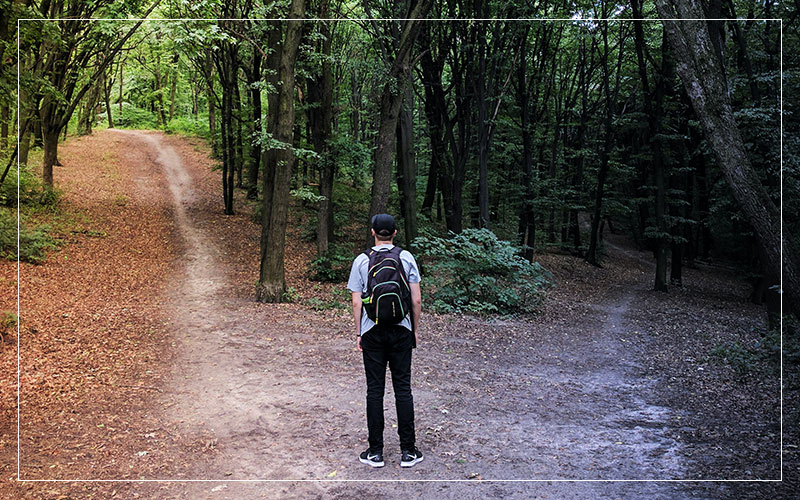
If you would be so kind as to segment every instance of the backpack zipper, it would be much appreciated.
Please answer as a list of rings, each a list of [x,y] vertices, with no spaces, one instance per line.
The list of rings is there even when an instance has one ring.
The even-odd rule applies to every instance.
[[[405,315],[404,310],[402,306],[402,300],[398,294],[396,293],[389,293],[383,296],[387,297],[391,295],[392,295],[396,296],[398,300],[397,301],[400,306],[401,314],[403,319],[405,319],[406,313]],[[379,309],[380,301],[376,301],[376,314],[375,312],[376,319],[375,324],[377,325],[378,324],[379,314]]]
[[[398,263],[396,259],[389,257],[385,258],[371,267],[368,271],[368,274],[371,274],[373,269],[378,266],[384,263],[385,262],[390,260],[394,262],[397,267]]]

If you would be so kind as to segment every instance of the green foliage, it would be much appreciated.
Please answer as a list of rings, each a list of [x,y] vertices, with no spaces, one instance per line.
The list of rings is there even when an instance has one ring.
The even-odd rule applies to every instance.
[[[335,288],[332,292],[332,296],[329,300],[325,300],[315,297],[313,297],[304,302],[315,311],[322,311],[336,309],[347,309],[350,305],[350,301],[349,299],[350,293],[347,289]]]
[[[54,206],[57,203],[60,196],[60,191],[44,185],[40,179],[27,167],[23,165],[18,172],[15,166],[11,167],[5,180],[0,189],[0,205],[8,207],[16,207],[18,204],[22,205],[46,207]],[[19,185],[19,192],[16,190]]]
[[[14,328],[18,325],[19,321],[18,316],[14,312],[10,311],[3,311],[0,314],[0,330],[6,330]]]
[[[329,248],[328,252],[311,261],[309,268],[310,278],[315,281],[332,282],[344,282],[348,277],[353,257],[350,249],[343,245],[336,244],[332,244]]]
[[[775,375],[779,375],[781,350],[781,329],[774,329],[767,332],[749,347],[738,342],[731,342],[718,345],[711,350],[711,356],[731,366],[737,377],[743,378],[748,375],[763,372],[769,372]],[[800,326],[795,318],[790,315],[785,315],[783,323],[783,359],[786,364],[795,366],[800,360]]]
[[[38,226],[29,226],[24,220],[20,221],[19,230],[19,255],[17,251],[17,218],[15,212],[7,209],[0,209],[0,257],[10,260],[15,260],[19,257],[21,261],[33,263],[40,263],[45,260],[47,251],[58,249],[59,242],[49,234],[49,226],[44,225]]]
[[[293,198],[307,202],[314,203],[322,202],[326,197],[316,194],[313,189],[308,186],[301,186],[300,188],[290,191],[290,194]]]
[[[301,297],[298,291],[293,287],[289,287],[283,292],[282,296],[281,301],[287,303],[295,303],[299,301]]]
[[[426,270],[426,278],[423,282],[428,300],[433,309],[440,312],[467,312],[472,313],[509,315],[534,313],[552,282],[551,274],[537,263],[530,263],[518,255],[519,249],[507,241],[500,240],[489,229],[469,229],[459,234],[450,234],[447,238],[432,236],[420,236],[413,241]]]
[[[365,186],[365,179],[371,179],[372,175],[372,153],[370,148],[353,139],[350,135],[338,134],[329,141],[330,151],[327,158],[322,161],[334,161],[335,165],[335,171],[339,173],[340,177],[348,179],[354,187]]]
[[[195,120],[189,117],[180,116],[176,116],[165,125],[164,131],[169,134],[177,134],[202,137],[206,138],[210,136],[208,121],[203,119]]]
[[[115,127],[121,128],[142,129],[153,129],[157,127],[157,120],[154,114],[144,109],[138,107],[125,101],[122,105],[121,113],[117,104],[112,107],[112,115]],[[107,121],[106,113],[98,115],[101,121]]]

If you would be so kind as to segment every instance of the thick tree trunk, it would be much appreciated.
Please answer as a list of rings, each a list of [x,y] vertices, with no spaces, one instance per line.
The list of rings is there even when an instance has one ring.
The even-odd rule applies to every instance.
[[[57,162],[58,141],[60,132],[56,127],[48,126],[43,133],[44,149],[42,168],[43,166],[43,180],[45,184],[50,187],[53,187],[53,167]]]
[[[419,0],[401,26],[393,45],[395,49],[387,81],[381,94],[379,126],[375,159],[375,172],[373,180],[369,217],[379,213],[386,212],[392,175],[392,167],[395,151],[396,128],[400,110],[404,95],[403,91],[410,71],[410,56],[422,25],[422,21],[431,5],[431,0]],[[365,243],[368,247],[373,242],[368,230],[365,234]]]
[[[417,212],[416,189],[416,170],[413,131],[413,84],[410,80],[405,87],[405,107],[401,110],[397,128],[397,179],[400,196],[400,203],[404,226],[404,236],[407,248],[411,246],[411,242],[417,237]]]
[[[291,144],[294,125],[294,90],[295,78],[294,71],[298,48],[302,35],[302,19],[304,12],[304,0],[292,0],[289,18],[299,19],[295,21],[286,21],[286,34],[280,53],[279,77],[281,82],[278,98],[277,120],[274,136],[276,140],[290,144],[277,152],[277,161],[274,172],[273,191],[270,210],[264,210],[265,214],[269,213],[270,221],[262,227],[262,242],[260,272],[257,299],[262,302],[281,302],[285,291],[284,254],[285,250],[285,237],[289,200],[289,193],[294,153]]]
[[[784,304],[794,312],[800,310],[800,271],[797,248],[793,235],[785,232],[781,243],[780,214],[750,163],[730,105],[725,79],[720,70],[720,63],[716,59],[708,28],[703,21],[677,21],[669,19],[696,19],[704,17],[700,0],[684,0],[674,3],[667,0],[657,0],[656,4],[665,29],[670,43],[676,56],[677,69],[710,145],[740,207],[758,236],[772,279],[777,280],[783,275],[783,290],[786,300]]]
[[[374,174],[369,215],[370,219],[374,214],[386,212],[392,176],[392,169],[395,151],[395,145],[396,131],[399,113],[403,98],[403,93],[396,90],[405,87],[404,77],[398,76],[394,77],[394,81],[385,85],[381,96],[380,109],[380,125],[377,138],[377,147],[375,155],[375,170]],[[367,246],[371,236],[367,232]]]

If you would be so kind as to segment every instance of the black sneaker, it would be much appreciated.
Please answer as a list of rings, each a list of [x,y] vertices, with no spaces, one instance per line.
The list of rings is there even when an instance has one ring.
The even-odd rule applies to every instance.
[[[410,450],[402,450],[401,459],[401,467],[411,467],[423,460],[423,453],[415,447]]]
[[[368,449],[360,454],[359,461],[372,467],[377,468],[384,466],[384,462],[382,452],[373,453]]]

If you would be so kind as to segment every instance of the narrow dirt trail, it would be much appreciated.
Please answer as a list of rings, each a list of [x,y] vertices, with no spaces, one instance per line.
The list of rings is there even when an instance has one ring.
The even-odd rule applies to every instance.
[[[441,498],[566,498],[609,497],[631,499],[713,498],[695,494],[680,485],[657,483],[447,483],[442,480],[492,479],[497,480],[675,479],[687,476],[689,464],[673,431],[682,413],[662,403],[661,381],[646,374],[642,354],[631,339],[639,333],[629,314],[640,307],[641,287],[627,282],[606,293],[580,299],[561,297],[539,321],[506,321],[430,315],[424,319],[420,347],[414,354],[414,385],[418,441],[427,458],[412,470],[399,469],[392,390],[386,395],[386,468],[378,470],[367,469],[355,459],[365,442],[363,370],[346,313],[327,314],[292,305],[265,306],[230,294],[233,269],[227,259],[224,231],[214,231],[211,214],[197,205],[215,194],[197,189],[197,173],[159,134],[128,132],[132,143],[151,149],[173,197],[175,227],[185,253],[165,301],[178,360],[160,404],[166,428],[176,426],[188,433],[207,431],[216,456],[210,466],[197,466],[186,479],[243,480],[331,480],[305,483],[160,483],[144,486],[145,498],[350,498],[367,495],[410,495]],[[335,483],[339,480],[425,480],[430,483]],[[626,266],[643,266],[633,258]]]

